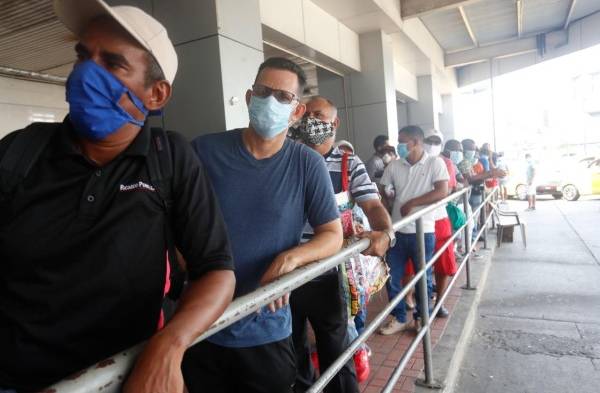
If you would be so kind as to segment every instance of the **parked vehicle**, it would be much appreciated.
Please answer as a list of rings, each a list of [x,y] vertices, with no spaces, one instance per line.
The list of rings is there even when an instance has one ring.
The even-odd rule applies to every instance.
[[[563,197],[562,192],[562,184],[559,172],[546,168],[538,168],[539,172],[537,176],[536,185],[537,183],[536,189],[537,195],[551,195],[556,199],[560,199]],[[527,185],[525,177],[525,169],[524,167],[516,171],[511,171],[511,174],[506,185],[508,196],[514,198],[521,200],[526,200],[527,189]]]
[[[588,158],[578,162],[577,166],[570,168],[565,172],[560,187],[564,199],[570,201],[576,201],[583,195],[600,195],[600,158]]]
[[[536,189],[537,195],[552,195],[555,199],[559,199],[563,198],[562,187],[561,182],[557,180],[549,180],[537,185]],[[526,200],[527,186],[525,181],[521,180],[522,181],[512,182],[510,179],[507,185],[508,195],[509,196],[523,201]]]

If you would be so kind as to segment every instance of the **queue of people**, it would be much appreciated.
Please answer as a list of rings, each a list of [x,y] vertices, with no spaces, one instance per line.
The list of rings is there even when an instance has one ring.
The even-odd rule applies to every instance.
[[[390,146],[385,135],[374,141],[375,155],[364,165],[349,142],[334,143],[339,122],[336,105],[325,97],[302,98],[307,78],[298,64],[283,58],[271,58],[262,63],[245,97],[249,115],[248,127],[199,137],[190,143],[177,133],[149,127],[148,116],[168,104],[177,68],[177,55],[164,27],[144,11],[130,6],[111,7],[98,0],[96,8],[70,1],[55,1],[57,17],[77,36],[77,61],[65,85],[70,114],[60,123],[35,123],[0,140],[0,344],[0,393],[37,391],[96,362],[147,339],[145,347],[123,387],[125,393],[183,392],[184,386],[191,392],[304,392],[315,380],[306,330],[308,321],[313,326],[321,369],[327,368],[349,345],[347,303],[341,291],[343,276],[333,269],[260,310],[236,322],[189,349],[190,345],[220,316],[232,300],[307,264],[333,255],[355,237],[371,239],[365,254],[386,259],[392,276],[386,283],[389,298],[400,292],[407,264],[418,262],[414,222],[394,233],[392,223],[440,200],[462,184],[476,187],[487,179],[504,176],[501,168],[481,168],[473,140],[445,142],[439,132],[408,126],[399,130],[397,148]],[[423,217],[427,260],[451,235],[451,226],[445,208]],[[448,249],[435,267],[435,284],[439,299],[456,267],[453,249]],[[326,392],[359,392],[355,371],[351,362],[327,385]],[[404,301],[397,306],[380,334],[394,334],[409,328]],[[434,280],[428,272],[428,299],[418,299],[413,320],[430,311]],[[162,306],[168,295],[179,302],[173,314],[166,316]],[[362,230],[356,230],[354,204],[364,217]],[[473,208],[481,203],[481,192],[471,194]],[[366,310],[356,324],[365,322]],[[182,274],[188,282],[182,290]]]

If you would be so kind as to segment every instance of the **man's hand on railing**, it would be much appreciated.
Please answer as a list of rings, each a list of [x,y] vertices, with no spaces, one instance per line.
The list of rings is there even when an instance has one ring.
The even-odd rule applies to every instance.
[[[269,283],[281,276],[292,271],[298,267],[295,259],[291,253],[284,252],[278,255],[273,261],[263,276],[260,283],[264,285]],[[279,309],[285,307],[289,302],[289,293],[288,293],[269,304],[268,307],[271,312],[274,312]]]
[[[415,207],[412,202],[412,200],[410,200],[405,203],[405,204],[401,206],[400,211],[402,217],[406,217],[410,214],[411,210]]]
[[[367,238],[371,240],[370,246],[361,254],[382,257],[384,256],[389,248],[390,244],[390,237],[386,232],[382,231],[371,231],[367,232],[363,232],[357,235],[360,238]]]
[[[137,360],[134,368],[127,380],[123,389],[123,393],[179,393],[183,392],[184,386],[183,376],[181,370],[181,364],[184,352],[186,348],[179,345],[175,345],[172,341],[165,338],[158,333],[150,340]]]
[[[503,178],[507,176],[507,175],[506,171],[496,168],[494,168],[490,170],[491,173],[493,178]]]
[[[390,246],[391,237],[387,233],[392,231],[392,223],[391,218],[385,207],[383,205],[378,199],[369,199],[369,200],[357,202],[358,204],[364,212],[373,230],[374,231],[368,232],[361,231],[356,233],[357,237],[362,238],[369,238],[371,242],[369,248],[362,253],[362,254],[383,257]]]
[[[270,312],[275,312],[280,309],[288,305],[289,303],[290,294],[286,293],[285,295],[268,304],[267,306]]]
[[[284,252],[276,257],[263,275],[259,284],[263,285],[267,284],[273,281],[283,275],[292,271],[298,267],[298,265],[292,253]]]

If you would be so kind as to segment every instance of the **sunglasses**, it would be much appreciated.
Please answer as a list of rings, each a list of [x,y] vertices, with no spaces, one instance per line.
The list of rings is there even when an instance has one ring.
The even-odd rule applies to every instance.
[[[263,85],[257,84],[252,86],[252,95],[262,98],[266,98],[272,95],[279,102],[283,104],[290,104],[294,101],[298,100],[296,94],[283,90],[273,89]]]

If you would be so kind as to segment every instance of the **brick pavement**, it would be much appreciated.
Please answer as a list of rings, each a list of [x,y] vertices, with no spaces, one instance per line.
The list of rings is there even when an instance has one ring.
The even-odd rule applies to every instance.
[[[408,331],[390,336],[383,336],[376,333],[367,341],[372,351],[370,362],[371,371],[368,380],[360,385],[361,393],[379,393],[382,389],[416,334],[414,331]],[[420,345],[404,370],[393,391],[397,393],[413,393],[415,389],[415,380],[421,373],[423,369],[423,357],[422,346]],[[369,321],[380,312],[387,302],[387,295],[384,290],[373,298],[368,307]],[[446,307],[452,314],[453,310],[461,295],[460,287],[464,282],[464,271],[446,300]],[[432,331],[432,343],[434,347],[446,328],[448,319],[438,318],[434,323]]]

